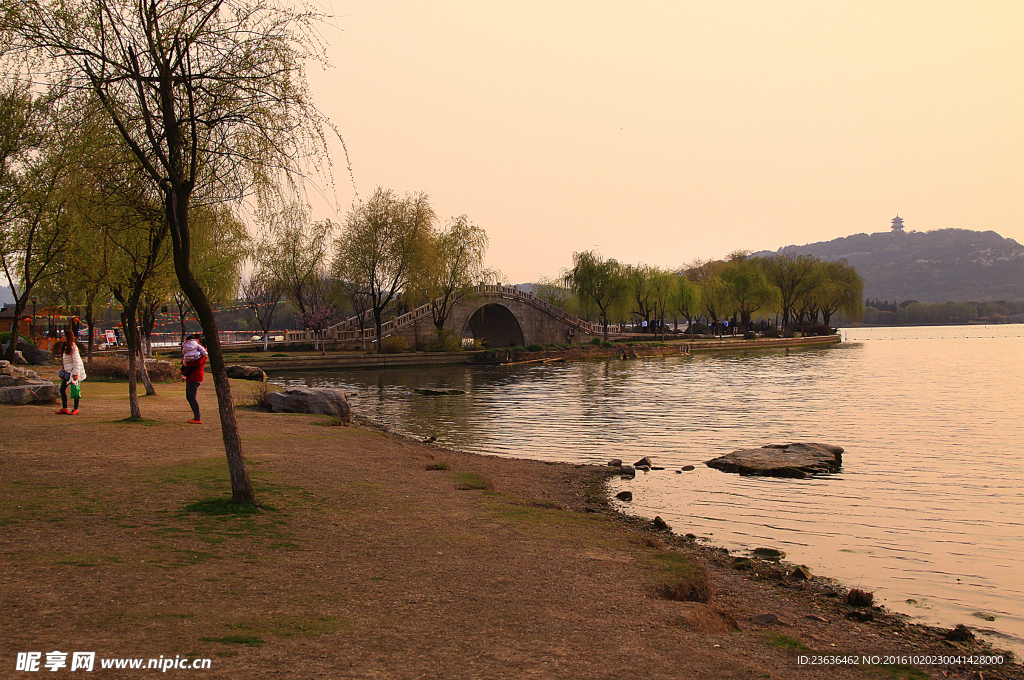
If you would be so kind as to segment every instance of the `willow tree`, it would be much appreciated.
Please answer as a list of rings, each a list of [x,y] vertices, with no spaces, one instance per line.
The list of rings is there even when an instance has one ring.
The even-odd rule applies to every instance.
[[[71,226],[67,217],[67,167],[69,163],[66,144],[69,136],[53,126],[55,107],[51,99],[34,95],[29,82],[5,74],[0,80],[0,267],[14,297],[14,320],[21,319],[36,288],[60,272],[59,265],[68,244]],[[6,360],[13,361],[18,338],[16,321],[6,355]],[[0,30],[0,42],[5,38]]]
[[[445,324],[453,309],[473,288],[478,283],[489,282],[498,278],[497,274],[485,268],[484,261],[488,244],[488,237],[483,229],[469,221],[466,215],[451,218],[443,230],[429,234],[425,242],[424,254],[412,276],[411,285],[416,298],[431,304],[432,319],[437,332],[439,346],[444,347],[447,343]]]
[[[343,232],[335,242],[334,277],[360,287],[368,296],[376,330],[376,345],[379,353],[381,347],[384,310],[402,293],[410,289],[412,273],[416,270],[426,251],[426,245],[432,236],[436,217],[427,195],[421,192],[400,197],[392,190],[378,187],[370,198],[354,204],[347,214]]]
[[[603,337],[607,341],[610,316],[616,306],[628,293],[628,284],[621,264],[613,259],[606,260],[600,255],[592,251],[584,251],[573,254],[573,267],[563,273],[563,279],[579,300],[582,306],[593,306],[597,308],[603,328]]]
[[[864,281],[855,268],[844,259],[821,262],[822,277],[814,295],[825,326],[830,325],[832,315],[840,311],[852,321],[859,321],[863,318],[864,310],[863,293]]]
[[[284,177],[295,179],[303,173],[302,161],[325,149],[324,119],[312,104],[306,87],[304,62],[323,57],[314,30],[315,15],[262,0],[92,0],[80,3],[51,0],[3,0],[3,30],[10,34],[15,53],[23,55],[42,76],[71,90],[89,91],[99,100],[127,146],[160,195],[171,239],[175,272],[204,329],[235,501],[254,501],[211,302],[192,270],[191,208],[194,202],[237,201],[274,195]]]
[[[816,257],[808,255],[779,254],[763,259],[764,272],[768,279],[779,291],[779,307],[782,313],[783,328],[788,330],[791,319],[795,318],[799,308],[805,304],[819,284],[821,271]]]
[[[735,308],[739,314],[745,330],[756,312],[768,309],[777,304],[779,299],[779,289],[768,281],[761,260],[757,258],[736,257],[723,268],[720,275],[731,287]]]

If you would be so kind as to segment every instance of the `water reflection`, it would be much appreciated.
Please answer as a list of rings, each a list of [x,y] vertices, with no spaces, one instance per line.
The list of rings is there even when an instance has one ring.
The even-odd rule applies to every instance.
[[[1024,341],[1019,326],[955,328],[865,329],[847,332],[848,343],[830,349],[503,367],[455,367],[274,376],[275,382],[343,386],[355,394],[354,409],[412,435],[437,437],[442,444],[479,452],[574,462],[604,463],[614,456],[629,461],[648,455],[667,469],[613,485],[634,492],[631,512],[663,516],[680,531],[697,533],[730,548],[754,548],[762,543],[787,550],[791,558],[851,583],[871,587],[888,606],[945,626],[962,622],[1011,636],[1010,645],[1024,650],[1024,591],[1020,585],[1024,467],[1020,461]],[[705,468],[701,462],[740,447],[798,440],[834,443],[846,447],[842,474],[803,481],[744,478]],[[465,395],[434,397],[414,394],[416,388],[465,390]],[[977,611],[998,617],[991,624],[971,615]],[[694,472],[673,473],[687,463],[696,465]]]

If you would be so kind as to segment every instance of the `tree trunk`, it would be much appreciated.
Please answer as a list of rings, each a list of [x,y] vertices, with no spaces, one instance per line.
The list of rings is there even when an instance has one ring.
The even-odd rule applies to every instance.
[[[132,418],[138,419],[142,417],[138,399],[137,378],[138,332],[134,320],[134,309],[124,309],[121,314],[122,324],[128,349],[128,374],[130,414]]]
[[[5,357],[8,362],[14,363],[14,353],[16,350],[16,346],[20,338],[21,318],[24,308],[20,300],[16,298],[15,302],[13,323],[11,331],[11,339],[7,348]],[[35,325],[35,320],[33,317],[32,324]]]
[[[138,376],[145,388],[145,396],[157,396],[157,388],[153,386],[153,382],[150,378],[150,372],[145,367],[145,355],[142,351],[142,347],[139,347],[138,356]]]
[[[95,334],[94,321],[95,315],[93,310],[93,306],[95,301],[95,296],[90,295],[87,300],[86,315],[86,320],[89,330],[87,349],[87,360],[91,363],[94,348],[95,338]]]
[[[377,354],[382,353],[382,309],[376,306],[373,309],[374,322],[376,330],[376,337],[375,341]]]
[[[233,499],[237,502],[247,502],[258,504],[248,474],[230,388],[212,307],[206,295],[190,271],[190,237],[188,223],[189,186],[179,187],[167,191],[164,197],[172,239],[174,264],[179,284],[190,303],[202,326],[208,354],[208,359],[216,392],[224,446],[230,474]]]

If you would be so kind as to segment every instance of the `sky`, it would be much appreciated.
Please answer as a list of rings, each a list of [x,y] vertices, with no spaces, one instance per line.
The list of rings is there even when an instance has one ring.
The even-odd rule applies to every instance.
[[[312,96],[344,138],[353,172],[350,178],[339,144],[334,146],[335,193],[314,211],[339,222],[356,194],[368,197],[376,187],[429,194],[441,220],[463,214],[486,231],[491,242],[486,262],[513,284],[557,276],[577,251],[592,250],[621,261],[676,268],[696,258],[720,258],[735,250],[771,250],[864,232],[887,231],[894,215],[903,216],[907,230],[926,231],[952,227],[988,230],[1024,243],[1024,4],[1018,0],[966,2],[875,0],[610,2],[388,1],[321,0],[333,19],[321,28],[332,69],[310,66]]]

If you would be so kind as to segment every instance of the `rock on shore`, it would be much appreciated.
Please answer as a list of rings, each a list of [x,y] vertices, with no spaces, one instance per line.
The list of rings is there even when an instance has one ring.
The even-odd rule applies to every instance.
[[[329,388],[309,388],[304,387],[288,389],[282,392],[272,392],[268,394],[266,399],[274,412],[303,413],[326,415],[341,418],[347,423],[351,418],[351,408],[345,396],[344,390]]]
[[[226,366],[226,373],[229,378],[241,379],[262,382],[267,382],[267,375],[263,370],[257,367],[238,365]]]
[[[817,443],[793,443],[782,445],[770,444],[760,448],[744,449],[707,461],[707,466],[724,471],[745,475],[796,478],[805,478],[815,474],[838,472],[842,465],[843,448],[833,445]]]

